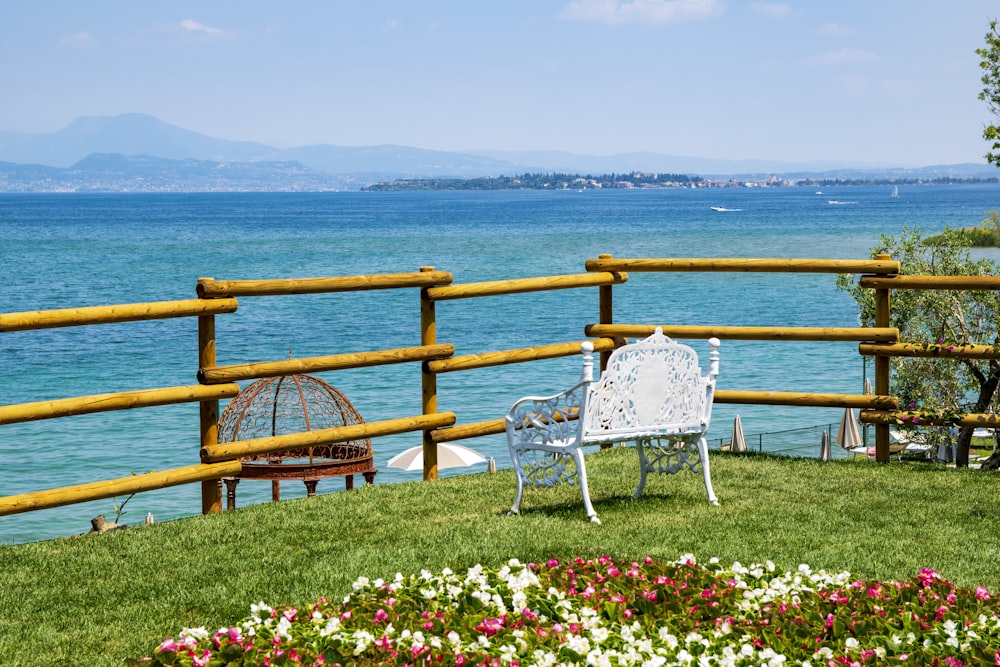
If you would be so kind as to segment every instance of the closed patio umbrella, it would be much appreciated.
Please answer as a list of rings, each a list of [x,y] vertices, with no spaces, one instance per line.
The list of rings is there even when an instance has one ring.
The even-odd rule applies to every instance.
[[[855,449],[864,447],[865,444],[860,431],[858,422],[852,408],[846,408],[839,426],[836,438],[836,443],[843,448],[850,451]]]
[[[826,431],[822,431],[819,459],[822,461],[830,461],[832,457],[831,451],[829,433]]]
[[[486,458],[478,452],[463,446],[440,442],[437,446],[438,462],[438,469],[457,467],[465,467],[487,462]],[[423,446],[419,445],[408,449],[393,457],[387,463],[388,467],[400,469],[407,471],[423,471]]]
[[[737,452],[746,452],[748,449],[742,427],[740,416],[736,415],[734,420],[733,431],[731,441],[730,451]]]

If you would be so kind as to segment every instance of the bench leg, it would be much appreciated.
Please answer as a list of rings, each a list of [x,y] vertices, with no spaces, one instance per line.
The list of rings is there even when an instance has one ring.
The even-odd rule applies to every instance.
[[[707,444],[706,438],[702,437],[698,441],[698,448],[700,461],[709,502],[713,505],[718,506],[719,504],[712,485],[710,474],[710,469]]]
[[[522,498],[524,486],[524,482],[523,478],[525,474],[523,467],[520,462],[519,456],[512,448],[510,451],[514,469],[516,474],[516,494],[511,508],[507,514],[518,514],[520,505]]]
[[[572,455],[575,461],[577,468],[577,475],[586,512],[591,522],[597,524],[601,523],[592,505],[590,497],[585,466],[583,456],[583,452],[581,448],[577,447],[573,449]]]
[[[647,476],[647,472],[650,466],[649,461],[646,455],[645,449],[646,439],[641,439],[636,442],[636,448],[638,453],[640,465],[640,480],[637,488],[633,495],[634,498],[638,498],[643,494]]]
[[[687,467],[694,471],[700,465],[710,505],[719,505],[711,482],[707,443],[704,437],[700,437],[697,443],[698,459],[694,464],[688,459],[686,451],[681,451],[682,458],[678,459],[669,458],[664,451],[655,449],[651,452],[655,460],[651,462],[646,450],[647,446],[653,448],[652,439],[644,438],[636,441],[640,465],[640,479],[638,487],[633,495],[636,499],[642,495],[647,479],[647,475],[649,471],[671,474],[675,473]]]

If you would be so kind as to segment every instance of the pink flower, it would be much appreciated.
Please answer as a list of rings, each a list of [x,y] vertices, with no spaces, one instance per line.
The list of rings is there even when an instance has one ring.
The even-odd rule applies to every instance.
[[[558,567],[559,563],[557,559],[553,558],[547,561],[547,566],[551,568],[554,568]]]
[[[976,587],[975,591],[975,595],[977,599],[982,600],[987,600],[991,599],[990,593],[986,587],[981,585]]]
[[[479,625],[475,626],[475,630],[484,633],[487,637],[491,637],[497,633],[503,626],[503,617],[499,618],[484,618],[482,622]]]
[[[383,609],[379,608],[381,609],[377,610],[374,616],[374,622],[379,623],[385,621],[388,617],[387,612]]]
[[[161,644],[158,648],[157,651],[165,651],[176,652],[179,648],[177,644],[173,638],[166,638]]]

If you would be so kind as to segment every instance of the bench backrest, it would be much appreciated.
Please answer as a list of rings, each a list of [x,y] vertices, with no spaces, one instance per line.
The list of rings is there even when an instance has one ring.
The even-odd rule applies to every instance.
[[[651,337],[617,348],[610,356],[605,370],[598,381],[589,386],[585,402],[582,438],[584,442],[605,441],[649,434],[689,433],[706,431],[709,423],[718,365],[718,339],[710,339],[710,360],[708,373],[702,374],[696,352],[689,346],[674,342],[657,328]]]

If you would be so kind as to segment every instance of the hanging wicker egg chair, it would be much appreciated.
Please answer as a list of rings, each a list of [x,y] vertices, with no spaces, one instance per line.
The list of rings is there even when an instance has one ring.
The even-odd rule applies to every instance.
[[[218,441],[222,443],[262,438],[364,423],[362,417],[342,393],[321,379],[306,374],[260,379],[240,391],[223,411],[218,424]],[[226,479],[228,509],[234,509],[236,484],[242,479],[272,480],[272,500],[280,501],[280,480],[301,480],[305,483],[308,496],[313,497],[319,478],[343,476],[348,490],[353,489],[353,475],[362,473],[367,483],[373,484],[376,472],[371,441],[365,438],[346,442],[317,445],[268,454],[244,457],[242,470],[238,476]]]

